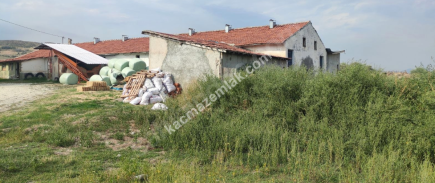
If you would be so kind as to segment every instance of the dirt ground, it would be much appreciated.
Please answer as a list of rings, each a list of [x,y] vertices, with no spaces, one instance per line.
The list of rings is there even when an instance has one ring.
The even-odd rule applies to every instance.
[[[35,100],[43,97],[52,93],[59,88],[52,84],[42,84],[20,83],[0,83],[0,113],[11,109],[15,109],[26,105],[31,102]]]

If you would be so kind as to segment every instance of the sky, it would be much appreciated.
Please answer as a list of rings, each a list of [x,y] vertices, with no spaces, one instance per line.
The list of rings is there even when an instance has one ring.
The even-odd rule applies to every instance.
[[[278,24],[283,24],[311,20],[326,47],[335,50],[347,50],[341,57],[341,62],[350,62],[359,61],[387,71],[401,71],[415,68],[420,65],[435,64],[435,0],[333,0],[325,1],[303,0],[213,0],[209,1],[191,0],[125,0],[121,1],[109,0],[70,0],[66,1],[52,0],[0,0],[0,19],[12,22],[49,33],[67,38],[72,38],[73,43],[93,41],[94,36],[102,40],[121,39],[122,34],[131,37],[143,37],[141,30],[151,30],[169,33],[187,33],[188,28],[193,28],[197,31],[203,31],[224,29],[225,24],[230,24],[234,28],[268,25],[270,19],[276,20]],[[50,42],[61,43],[62,39],[58,37],[43,34],[0,21],[0,40],[19,40],[39,42]]]

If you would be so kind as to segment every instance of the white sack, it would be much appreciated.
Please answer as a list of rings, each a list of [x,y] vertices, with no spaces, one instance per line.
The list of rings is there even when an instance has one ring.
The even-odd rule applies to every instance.
[[[165,104],[159,103],[158,103],[154,104],[154,106],[150,109],[153,110],[167,110],[168,108]]]
[[[165,77],[165,73],[161,72],[159,73],[158,74],[157,72],[156,77],[160,78],[164,78]]]
[[[141,100],[140,105],[149,105],[150,98],[152,97],[152,93],[148,92],[145,92],[147,93],[143,93],[145,94],[143,95]]]
[[[152,89],[148,89],[147,92],[149,92],[153,94],[154,95],[158,95],[160,92],[161,91],[157,88],[150,88]]]
[[[155,104],[156,103],[163,102],[163,99],[158,95],[153,95],[150,99],[150,104]]]
[[[144,86],[149,89],[152,88],[154,88],[155,87],[151,79],[147,78],[145,81]]]
[[[175,91],[176,89],[175,85],[165,85],[167,90],[169,93]]]
[[[140,89],[138,95],[138,97],[142,97],[146,90]]]
[[[128,97],[124,99],[123,102],[124,103],[129,103],[131,100],[128,99]]]
[[[161,78],[159,78],[155,77],[154,79],[153,77],[153,82],[156,88],[160,89],[159,90],[160,92],[163,88],[163,82]]]
[[[141,101],[141,97],[138,97],[134,99],[129,103],[133,105],[138,105]]]

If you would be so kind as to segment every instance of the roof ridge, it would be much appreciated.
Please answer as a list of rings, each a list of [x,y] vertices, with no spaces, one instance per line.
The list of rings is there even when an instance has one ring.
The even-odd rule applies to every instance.
[[[122,39],[110,39],[106,40],[100,40],[100,42],[115,41],[122,41]],[[147,37],[136,37],[130,38],[129,36],[128,40],[132,39],[136,39],[149,38]],[[73,43],[73,45],[77,44],[92,43],[94,42],[92,41],[88,42],[83,42],[77,43]]]
[[[254,26],[238,28],[233,28],[230,30],[238,30],[245,29],[256,28],[265,27],[269,27],[269,25],[263,25],[261,26]],[[278,24],[275,26],[281,26],[294,24],[307,23],[312,22],[309,20],[307,21],[296,22],[290,23],[282,24]],[[220,30],[214,30],[208,31],[194,32],[196,33],[200,33],[213,32],[217,32],[224,31],[224,29]],[[176,35],[180,35],[189,34],[187,33],[183,33],[179,34],[174,34]]]

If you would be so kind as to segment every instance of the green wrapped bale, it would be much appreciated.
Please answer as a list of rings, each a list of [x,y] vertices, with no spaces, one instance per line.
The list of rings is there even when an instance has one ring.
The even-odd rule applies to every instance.
[[[133,59],[129,61],[129,68],[130,68],[136,71],[140,71],[146,69],[146,67],[147,67],[145,62],[142,60],[138,58],[134,59]]]
[[[94,75],[90,78],[89,82],[90,81],[105,81],[107,84],[107,86],[111,86],[112,85],[111,82],[110,78],[108,76]]]
[[[78,76],[72,73],[64,73],[64,75],[63,73],[59,79],[59,82],[63,84],[70,85],[74,85],[78,83]]]
[[[122,75],[122,73],[114,69],[112,71],[114,72],[110,74],[109,77],[112,85],[116,85],[120,83],[120,81],[121,81],[125,78]]]
[[[120,71],[122,71],[124,68],[129,67],[129,62],[125,60],[119,60],[115,62],[114,67],[116,69]]]
[[[108,73],[111,68],[107,66],[103,67],[99,70],[101,71],[98,73],[102,76],[108,76]]]
[[[114,68],[115,63],[119,60],[117,59],[112,59],[108,61],[108,67],[110,68]]]
[[[122,74],[124,78],[128,76],[130,76],[136,73],[136,71],[128,67],[127,67],[122,70]]]

